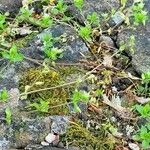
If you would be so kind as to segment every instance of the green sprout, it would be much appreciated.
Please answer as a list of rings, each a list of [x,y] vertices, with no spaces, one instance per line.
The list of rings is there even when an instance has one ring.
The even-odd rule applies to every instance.
[[[81,101],[88,102],[90,96],[89,93],[88,93],[84,91],[79,90],[81,91],[79,91],[76,89],[73,94],[72,100],[74,107],[74,108],[76,112],[81,112],[80,107],[79,109],[78,102]]]
[[[5,110],[5,119],[8,125],[10,125],[11,124],[12,116],[11,110],[8,106]]]
[[[49,109],[49,102],[47,101],[43,101],[45,100],[40,99],[39,103],[36,102],[32,104],[29,104],[31,105],[29,106],[34,108],[39,112],[47,113]]]
[[[16,45],[14,44],[13,44],[9,51],[3,51],[2,54],[3,58],[10,60],[10,62],[15,62],[22,61],[24,57],[23,54],[19,53]]]
[[[85,40],[89,42],[91,41],[91,36],[92,30],[90,26],[86,26],[84,27],[80,27],[79,31],[79,35]]]
[[[0,102],[3,101],[1,102],[6,102],[8,98],[8,93],[5,87],[0,93]]]
[[[133,14],[132,14],[134,21],[134,23],[137,27],[139,24],[143,24],[145,27],[146,22],[148,19],[148,15],[147,11],[144,10],[144,2],[139,2],[141,3],[135,3],[132,7]]]

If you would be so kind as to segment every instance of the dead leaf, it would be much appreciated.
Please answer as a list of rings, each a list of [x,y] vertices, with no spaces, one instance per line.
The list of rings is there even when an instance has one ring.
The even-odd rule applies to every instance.
[[[103,59],[104,59],[102,63],[104,66],[108,67],[112,67],[112,63],[113,61],[111,56],[109,55],[105,55]]]
[[[144,104],[150,102],[150,98],[147,98],[135,96],[135,100],[141,104]]]

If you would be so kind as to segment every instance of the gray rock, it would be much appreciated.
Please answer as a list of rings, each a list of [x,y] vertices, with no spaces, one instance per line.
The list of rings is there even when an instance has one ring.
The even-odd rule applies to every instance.
[[[73,1],[71,1],[65,0],[65,2],[69,4],[68,12],[77,20],[82,24],[84,24],[85,18],[86,18],[88,14],[92,14],[93,12],[97,12],[97,13],[100,19],[101,17],[102,19],[102,13],[110,13],[113,7],[116,11],[119,8],[120,4],[118,0],[95,0],[93,1],[89,0],[85,0],[84,2],[84,6],[82,10],[83,10],[83,15],[82,17],[80,13],[77,9],[73,4]]]
[[[51,130],[51,132],[56,133],[60,135],[60,134],[64,134],[65,133],[69,123],[69,117],[61,116],[52,116],[50,117],[52,121]]]
[[[121,41],[125,41],[123,42],[128,43],[130,36],[133,35],[135,36],[135,54],[131,54],[129,51],[130,47],[127,48],[127,50],[128,54],[132,56],[132,64],[134,68],[138,73],[149,72],[150,72],[150,50],[149,52],[150,46],[150,19],[146,22],[146,26],[141,25],[136,28],[138,29],[134,30],[129,29],[123,30],[120,34],[119,32],[117,43],[119,47],[120,40]],[[145,0],[145,7],[148,12],[148,16],[150,16],[150,4],[148,0]]]
[[[49,146],[45,146],[45,147],[38,144],[30,144],[32,145],[28,145],[25,149],[26,150],[79,150],[79,148],[75,147],[69,147],[68,149],[64,148],[55,147]]]
[[[40,40],[44,34],[52,34],[52,35],[54,38],[59,37],[61,37],[61,39],[59,42],[55,43],[54,47],[60,48],[60,49],[64,50],[63,53],[63,57],[57,60],[57,61],[62,62],[77,62],[81,59],[83,58],[82,54],[88,54],[89,52],[88,48],[81,38],[79,37],[74,29],[67,25],[56,25],[51,28],[49,28],[45,30],[40,34],[36,36],[33,40],[34,41],[29,42],[29,47],[25,50],[23,50],[26,56],[29,56],[36,59],[44,59],[44,53],[42,47],[42,41]]]
[[[111,47],[115,47],[113,40],[108,36],[102,35],[100,38],[100,42],[104,42],[107,46]]]
[[[16,118],[17,119],[13,118],[12,124],[9,126],[4,125],[6,124],[0,124],[0,149],[1,147],[12,148],[22,148],[26,147],[29,143],[37,144],[44,140],[45,136],[50,132],[51,121],[49,117],[45,117],[47,118],[25,119],[25,118],[21,120]]]
[[[4,12],[8,12],[12,13],[17,12],[22,5],[22,0],[0,0],[0,13],[1,11]]]

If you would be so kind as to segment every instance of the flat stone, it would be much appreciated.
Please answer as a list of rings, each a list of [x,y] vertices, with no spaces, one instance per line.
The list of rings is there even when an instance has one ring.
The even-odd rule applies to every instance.
[[[129,51],[130,47],[128,47],[126,51],[132,58],[132,65],[136,72],[138,72],[140,74],[146,72],[150,72],[150,18],[146,23],[146,25],[145,26],[141,25],[138,26],[136,30],[134,30],[128,29],[124,30],[118,34],[118,38],[117,43],[119,47],[120,40],[121,41],[125,41],[123,42],[128,43],[129,41],[130,36],[133,35],[135,36],[135,54],[130,53]],[[145,0],[145,8],[148,12],[148,16],[150,16],[150,5],[149,0]]]

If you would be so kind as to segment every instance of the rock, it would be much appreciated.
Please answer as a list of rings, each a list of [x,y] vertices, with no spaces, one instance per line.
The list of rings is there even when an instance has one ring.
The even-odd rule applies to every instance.
[[[51,130],[51,132],[55,133],[61,135],[59,134],[64,134],[65,133],[69,123],[69,117],[65,116],[52,116],[50,117],[52,121]]]
[[[61,37],[60,41],[54,44],[54,47],[60,48],[60,49],[64,50],[63,53],[63,57],[57,60],[57,61],[62,62],[77,62],[84,57],[81,54],[81,53],[86,55],[87,54],[89,53],[88,47],[86,45],[80,37],[79,37],[74,29],[67,25],[57,25],[50,28],[49,28],[45,30],[40,34],[36,36],[33,40],[34,41],[29,42],[28,45],[29,47],[25,48],[27,49],[22,49],[23,53],[27,56],[29,56],[36,59],[44,59],[44,53],[42,49],[42,44],[43,46],[41,39],[44,34],[53,34],[51,35],[55,38],[58,37],[62,36]]]
[[[12,90],[8,91],[8,97],[9,95],[7,102],[0,102],[0,112],[4,111],[7,107],[11,107],[9,108],[13,109],[17,107],[18,107],[19,103],[19,90],[17,88],[13,88],[15,89],[10,89]]]
[[[69,1],[68,3],[68,0],[65,0],[66,3],[69,4],[68,11],[72,16],[82,24],[84,24],[85,18],[86,18],[88,14],[93,14],[91,13],[96,12],[98,14],[99,18],[102,18],[102,14],[104,13],[108,13],[111,12],[111,11],[113,7],[116,11],[117,9],[118,7],[119,9],[120,3],[119,5],[119,1],[113,0],[100,0],[102,1],[96,0],[92,1],[90,0],[86,0],[84,1],[84,5],[82,11],[83,9],[83,15],[82,17],[80,13],[77,9],[73,4],[73,1]],[[84,19],[83,17],[84,15]]]
[[[10,126],[6,126],[5,124],[0,124],[0,147],[15,148],[23,148],[27,146],[28,144],[33,143],[35,144],[40,143],[44,140],[45,136],[50,132],[51,121],[49,117],[44,117],[46,118],[26,119],[22,119],[22,120],[15,118],[13,118],[12,123]]]
[[[108,22],[111,27],[115,26],[116,27],[123,23],[125,19],[125,15],[124,14],[120,12],[116,12],[111,18]]]
[[[13,63],[13,64],[6,61],[1,62],[0,67],[1,70],[3,70],[0,76],[0,90],[5,87],[6,87],[7,90],[10,90],[12,88],[18,88],[18,84],[20,77],[23,74],[21,73],[32,67],[36,65],[35,64],[31,62],[25,60],[21,62],[19,62]]]
[[[130,53],[129,51],[130,47],[128,47],[126,51],[129,54],[127,55],[131,55],[132,59],[132,64],[136,72],[138,72],[140,74],[144,72],[150,72],[150,50],[149,52],[150,46],[150,20],[148,20],[145,26],[141,25],[138,26],[136,30],[134,30],[128,29],[124,30],[118,34],[118,38],[117,43],[119,47],[120,45],[120,41],[125,41],[123,42],[128,43],[129,41],[130,36],[133,35],[135,36],[135,54]],[[148,16],[150,16],[150,4],[148,0],[145,0],[145,8],[148,12]]]
[[[51,146],[42,146],[38,144],[32,144],[28,145],[25,149],[26,150],[81,150],[79,148],[75,147],[69,147],[68,149],[64,148],[55,147]]]
[[[22,5],[22,0],[0,0],[0,13],[1,11],[4,12],[8,12],[12,13],[17,12]]]
[[[100,42],[104,42],[108,47],[115,47],[113,40],[108,36],[102,35],[100,38]]]
[[[51,133],[50,133],[45,137],[45,141],[49,143],[53,143],[51,142],[55,141],[56,137],[57,136]]]
[[[140,150],[139,146],[136,144],[134,143],[130,143],[128,144],[130,149],[133,150]]]

